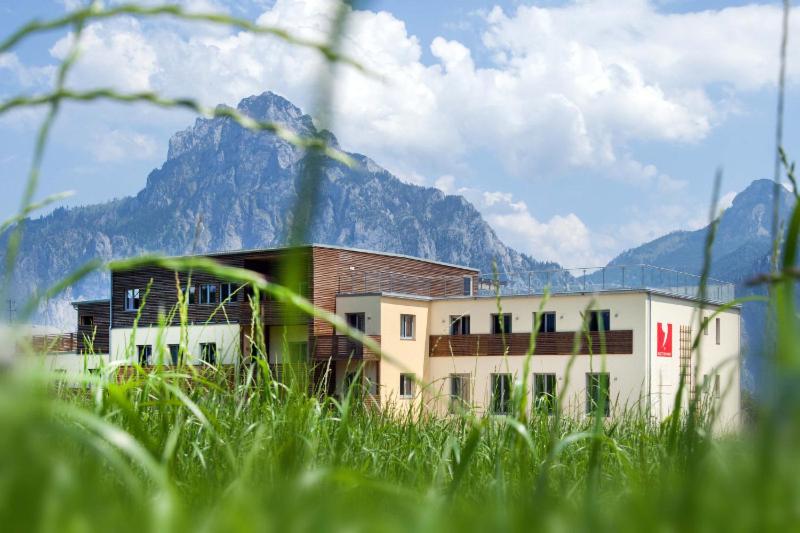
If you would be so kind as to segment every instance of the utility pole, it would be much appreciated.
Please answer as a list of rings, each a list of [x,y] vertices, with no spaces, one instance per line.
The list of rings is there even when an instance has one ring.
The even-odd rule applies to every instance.
[[[13,299],[7,299],[7,304],[8,320],[9,324],[13,323],[16,318],[16,301]]]

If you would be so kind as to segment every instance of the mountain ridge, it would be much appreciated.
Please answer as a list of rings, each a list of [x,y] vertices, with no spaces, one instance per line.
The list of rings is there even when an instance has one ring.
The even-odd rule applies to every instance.
[[[148,174],[145,186],[135,195],[86,206],[56,209],[48,215],[26,221],[25,234],[14,274],[15,297],[22,302],[38,288],[48,287],[82,264],[96,258],[107,260],[147,253],[178,255],[280,246],[286,243],[294,203],[297,197],[296,182],[306,152],[268,132],[251,132],[227,118],[197,118],[192,125],[172,135],[165,163]],[[322,166],[318,202],[308,241],[406,254],[490,271],[495,260],[501,272],[554,267],[554,263],[542,263],[505,245],[472,204],[460,195],[447,195],[438,189],[405,183],[365,155],[352,153],[355,169],[327,159]],[[236,109],[254,119],[276,121],[304,136],[323,135],[333,147],[340,147],[333,132],[318,132],[311,117],[281,96],[267,92],[243,99]],[[36,320],[51,325],[74,326],[74,312],[68,303],[72,300],[107,296],[108,273],[93,273],[38,310]],[[5,256],[6,235],[0,241],[0,256]]]

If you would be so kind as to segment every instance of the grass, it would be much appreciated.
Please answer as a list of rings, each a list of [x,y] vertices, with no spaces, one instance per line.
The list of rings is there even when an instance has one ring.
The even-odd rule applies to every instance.
[[[511,415],[477,416],[467,411],[441,418],[418,411],[400,414],[390,405],[366,409],[353,390],[341,400],[309,394],[301,381],[277,382],[261,356],[232,382],[226,372],[189,366],[135,373],[118,383],[113,368],[85,378],[84,387],[66,388],[57,374],[15,367],[0,371],[0,522],[4,531],[482,531],[492,530],[597,531],[782,531],[796,529],[800,519],[800,334],[794,295],[800,215],[797,205],[788,225],[779,264],[759,281],[769,284],[775,327],[774,384],[753,421],[736,434],[712,436],[710,414],[703,408],[679,409],[661,424],[632,409],[610,422],[594,416],[579,420],[559,413],[550,417],[529,408],[525,383],[515,386]],[[47,95],[14,98],[0,104],[0,113],[26,106],[48,105],[50,109],[40,131],[19,214],[0,227],[0,234],[9,232],[4,288],[10,281],[26,216],[64,196],[58,195],[33,203],[50,128],[63,100],[143,101],[161,107],[186,107],[211,116],[225,116],[252,130],[271,132],[310,151],[297,210],[302,225],[291,230],[297,240],[310,225],[322,156],[352,162],[317,139],[300,139],[276,124],[258,123],[227,109],[210,109],[189,98],[167,100],[154,93],[122,94],[105,89],[75,92],[63,83],[78,54],[77,45],[61,66],[55,89]],[[328,61],[361,67],[337,51],[347,12],[341,9],[329,45],[299,40],[283,31],[224,16],[189,14],[174,6],[146,8],[124,4],[107,10],[93,5],[57,19],[27,25],[0,44],[0,52],[8,51],[38,31],[71,27],[79,40],[84,23],[119,15],[166,16],[232,26],[318,50]],[[27,304],[20,315],[29,316],[42,301],[97,269],[122,270],[150,265],[186,272],[204,271],[254,288],[305,313],[327,320],[374,350],[380,350],[335,317],[288,290],[255,275],[201,258],[174,259],[149,256],[107,263],[89,262]],[[322,76],[321,115],[330,101],[330,82]],[[794,185],[794,168],[781,150],[780,160]],[[186,325],[185,301],[172,315]],[[714,223],[706,247],[711,252]]]

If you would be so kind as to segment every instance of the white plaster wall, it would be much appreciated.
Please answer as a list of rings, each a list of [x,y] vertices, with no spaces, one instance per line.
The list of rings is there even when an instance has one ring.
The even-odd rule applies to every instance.
[[[135,330],[128,328],[112,328],[110,339],[110,361],[136,362],[137,355],[135,346],[148,344],[153,346],[153,363],[158,362],[161,357],[164,363],[170,363],[167,345],[172,344],[179,344],[181,339],[181,327],[177,326],[165,327],[151,326],[153,327],[140,327]],[[240,348],[240,329],[238,324],[186,325],[187,340],[187,347],[189,355],[187,362],[191,364],[199,364],[201,360],[200,349],[200,344],[214,342],[217,346],[217,364],[235,364],[239,362]],[[129,349],[132,344],[134,349]]]

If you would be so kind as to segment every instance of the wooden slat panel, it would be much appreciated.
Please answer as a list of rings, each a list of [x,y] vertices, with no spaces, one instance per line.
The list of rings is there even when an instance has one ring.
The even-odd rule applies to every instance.
[[[74,353],[77,351],[78,341],[76,333],[64,333],[62,334],[57,334],[35,335],[31,337],[31,345],[34,351],[41,353]]]
[[[97,302],[77,303],[76,306],[78,315],[77,338],[77,349],[78,353],[88,353],[92,351],[97,354],[109,354],[110,303],[109,301],[101,301]],[[87,316],[91,316],[93,320],[93,325],[83,325],[83,318]],[[88,341],[93,339],[91,350]]]
[[[529,349],[530,333],[514,333],[505,336],[505,344],[502,335],[484,334],[460,335],[430,335],[429,353],[431,357],[462,356],[503,356],[507,349],[507,354],[514,356],[525,355]],[[575,332],[538,333],[534,355],[570,355],[573,351]],[[606,354],[633,354],[633,330],[613,330],[605,333]],[[590,331],[591,346],[586,340],[585,335],[581,334],[581,342],[577,353],[583,355],[591,353],[601,354],[600,333]]]
[[[379,360],[379,355],[360,343],[344,335],[323,335],[313,337],[310,341],[312,358],[316,359],[355,360]],[[380,336],[368,336],[377,343],[380,344]]]

